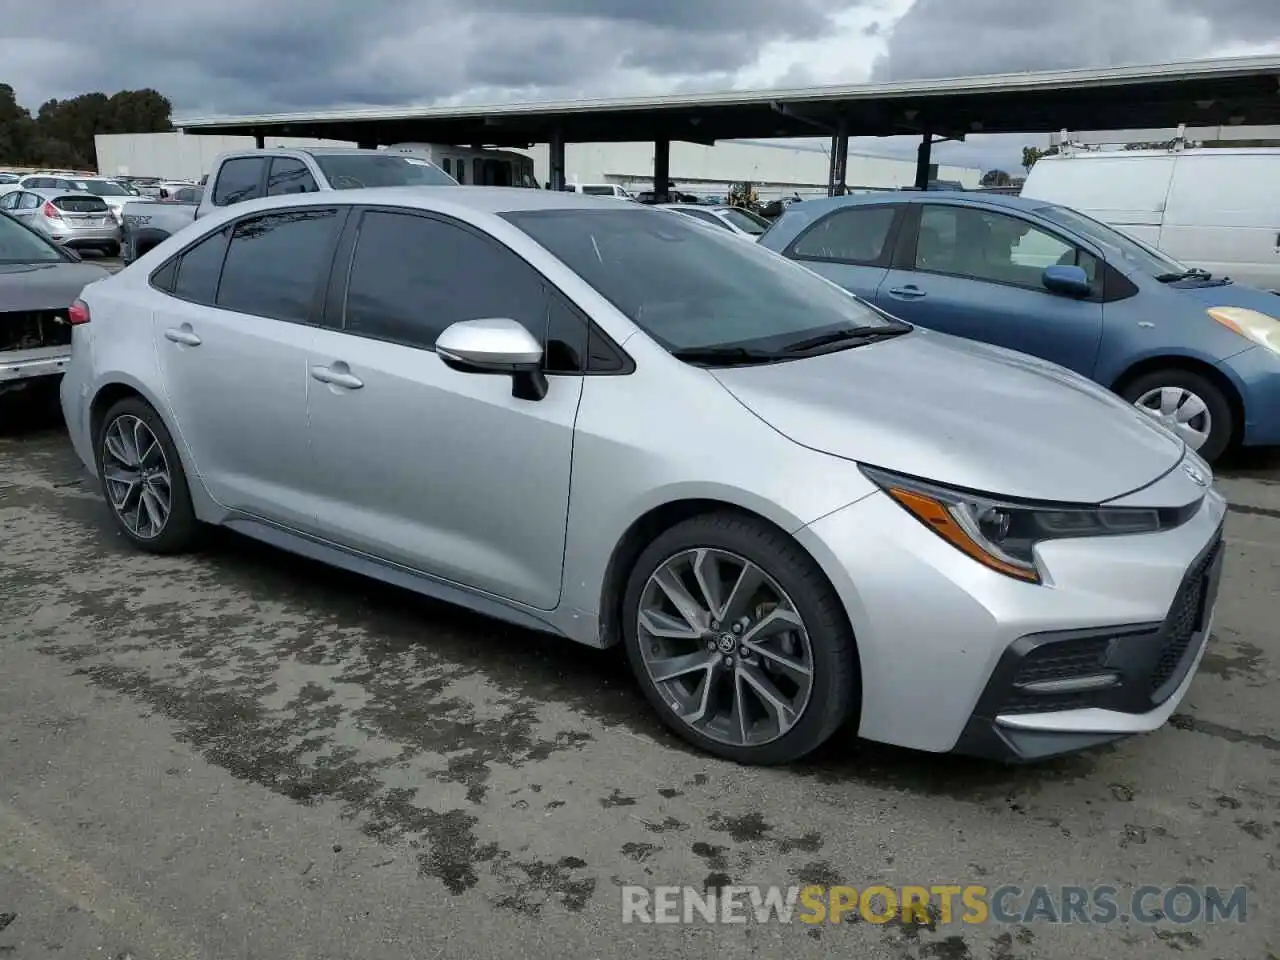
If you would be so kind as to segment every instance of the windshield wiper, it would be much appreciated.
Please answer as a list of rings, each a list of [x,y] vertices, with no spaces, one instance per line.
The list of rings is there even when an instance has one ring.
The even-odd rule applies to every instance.
[[[912,329],[906,326],[863,326],[834,331],[793,342],[782,348],[786,353],[798,353],[831,345],[855,341],[863,342],[901,335]]]
[[[1156,278],[1159,282],[1168,283],[1192,278],[1208,280],[1212,278],[1211,273],[1201,268],[1190,268],[1182,272],[1174,272],[1157,275]]]
[[[775,362],[781,358],[777,352],[752,349],[739,346],[710,346],[679,349],[672,352],[672,356],[679,360],[702,366],[733,366]]]

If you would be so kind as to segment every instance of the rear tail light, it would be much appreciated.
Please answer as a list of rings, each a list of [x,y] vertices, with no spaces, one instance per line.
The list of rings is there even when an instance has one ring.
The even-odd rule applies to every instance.
[[[46,201],[42,208],[42,213],[46,218],[59,220],[62,219],[61,211],[58,210],[51,201]]]
[[[77,299],[73,302],[68,311],[68,322],[72,325],[78,325],[90,322],[91,317],[88,305],[82,300]]]

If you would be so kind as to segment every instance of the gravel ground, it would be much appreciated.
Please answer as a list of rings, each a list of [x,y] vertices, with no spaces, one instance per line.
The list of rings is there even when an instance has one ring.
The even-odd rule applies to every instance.
[[[1212,646],[1189,696],[1165,730],[1086,755],[1021,769],[882,748],[841,737],[795,769],[744,769],[689,751],[656,724],[618,657],[538,636],[224,535],[193,557],[155,558],[127,549],[53,419],[31,427],[31,407],[0,406],[0,958],[344,958],[702,958],[855,957],[859,960],[1036,960],[1040,958],[1271,958],[1280,952],[1275,910],[1280,831],[1280,719],[1274,690],[1280,665],[1280,462],[1263,457],[1238,466],[1227,480],[1229,553]],[[620,885],[791,883],[910,884],[1210,884],[1249,887],[1247,922],[1186,926],[1024,924],[647,926],[622,924]]]

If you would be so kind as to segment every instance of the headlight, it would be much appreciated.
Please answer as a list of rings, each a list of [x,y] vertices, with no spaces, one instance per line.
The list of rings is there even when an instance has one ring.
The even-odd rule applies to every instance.
[[[1280,355],[1280,321],[1266,314],[1246,308],[1230,307],[1212,307],[1207,312],[1209,316],[1239,335]]]
[[[862,465],[862,472],[921,522],[971,558],[993,570],[1024,581],[1039,583],[1043,581],[1033,553],[1038,543],[1056,539],[1145,534],[1177,526],[1193,515],[1200,502],[1181,508],[1125,508],[1018,502],[950,488]]]

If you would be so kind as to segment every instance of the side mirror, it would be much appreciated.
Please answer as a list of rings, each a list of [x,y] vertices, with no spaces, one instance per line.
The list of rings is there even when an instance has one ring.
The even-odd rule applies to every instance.
[[[1053,293],[1073,297],[1085,297],[1090,295],[1092,290],[1088,277],[1084,269],[1076,265],[1051,265],[1043,271],[1042,282],[1046,289]]]
[[[543,345],[521,324],[509,318],[488,318],[457,322],[446,328],[437,338],[435,348],[437,355],[450,367],[461,372],[510,375],[513,379],[512,395],[520,399],[539,401],[547,394],[548,384],[542,369]]]

